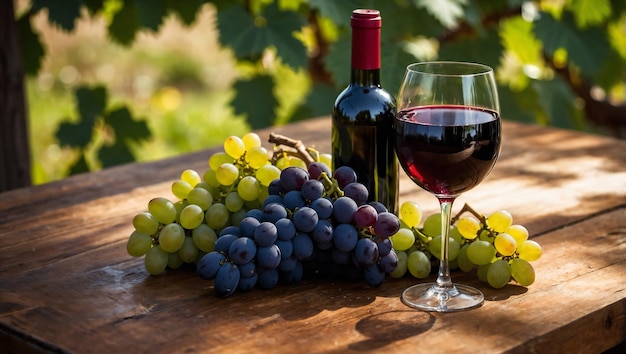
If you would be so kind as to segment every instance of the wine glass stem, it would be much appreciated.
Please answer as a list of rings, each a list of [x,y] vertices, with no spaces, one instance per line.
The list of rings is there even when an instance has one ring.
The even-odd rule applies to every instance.
[[[450,274],[449,261],[449,235],[450,231],[451,209],[455,198],[447,197],[445,198],[439,198],[439,200],[441,211],[441,230],[442,234],[441,243],[442,255],[439,268],[438,275],[436,282],[439,287],[446,289],[451,289],[453,285]]]

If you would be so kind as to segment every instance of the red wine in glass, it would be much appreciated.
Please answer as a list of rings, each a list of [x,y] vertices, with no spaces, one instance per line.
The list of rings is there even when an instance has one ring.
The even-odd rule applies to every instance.
[[[399,91],[397,105],[398,113],[394,122],[395,149],[400,164],[413,183],[434,195],[440,204],[441,214],[441,242],[442,256],[436,281],[412,285],[403,291],[401,299],[408,306],[426,311],[449,312],[467,310],[481,306],[485,297],[479,289],[463,284],[455,284],[451,281],[449,259],[449,240],[452,205],[459,195],[475,187],[490,173],[498,158],[501,142],[501,123],[497,90],[493,69],[481,64],[465,62],[440,62],[416,63],[408,65]]]
[[[465,106],[443,105],[412,107],[398,112],[396,124],[396,150],[400,164],[408,175],[416,184],[438,196],[456,196],[475,187],[489,174],[495,164],[500,148],[500,120],[496,112],[486,109]]]

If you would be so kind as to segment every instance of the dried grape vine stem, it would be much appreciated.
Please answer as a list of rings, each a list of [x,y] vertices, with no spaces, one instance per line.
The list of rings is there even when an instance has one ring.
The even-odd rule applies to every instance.
[[[278,134],[272,132],[269,136],[269,142],[273,144],[279,148],[274,155],[279,157],[282,153],[293,154],[293,151],[287,151],[280,148],[281,144],[282,145],[295,149],[295,154],[305,162],[307,166],[316,161],[315,160],[310,151],[306,147],[302,141]]]

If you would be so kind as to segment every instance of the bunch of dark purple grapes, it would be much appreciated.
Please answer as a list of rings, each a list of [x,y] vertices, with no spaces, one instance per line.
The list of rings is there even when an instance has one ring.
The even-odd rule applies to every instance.
[[[244,291],[257,287],[268,289],[275,287],[279,282],[296,283],[307,276],[355,279],[363,279],[372,287],[378,287],[397,266],[398,258],[388,237],[396,233],[400,227],[400,220],[380,202],[368,202],[368,189],[357,181],[357,175],[352,168],[345,166],[338,168],[333,175],[324,163],[316,162],[308,166],[308,171],[298,167],[287,167],[281,173],[280,178],[273,181],[268,188],[269,195],[264,201],[261,209],[251,209],[238,226],[230,226],[222,230],[215,244],[215,251],[207,254],[197,264],[198,275],[207,279],[215,279],[214,286],[217,296],[228,296],[238,289]]]

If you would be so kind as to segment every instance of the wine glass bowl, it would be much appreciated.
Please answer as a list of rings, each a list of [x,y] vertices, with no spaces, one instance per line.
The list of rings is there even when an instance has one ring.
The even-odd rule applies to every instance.
[[[452,283],[448,261],[450,215],[453,202],[461,194],[473,188],[485,179],[493,168],[498,157],[501,143],[501,125],[497,90],[492,69],[485,65],[461,62],[427,62],[408,65],[398,96],[398,113],[394,122],[396,154],[400,165],[413,182],[436,197],[440,204],[442,216],[442,254],[436,283],[417,284],[406,289],[402,295],[403,302],[409,306],[427,311],[448,312],[464,310],[480,306],[485,298],[478,289]]]

